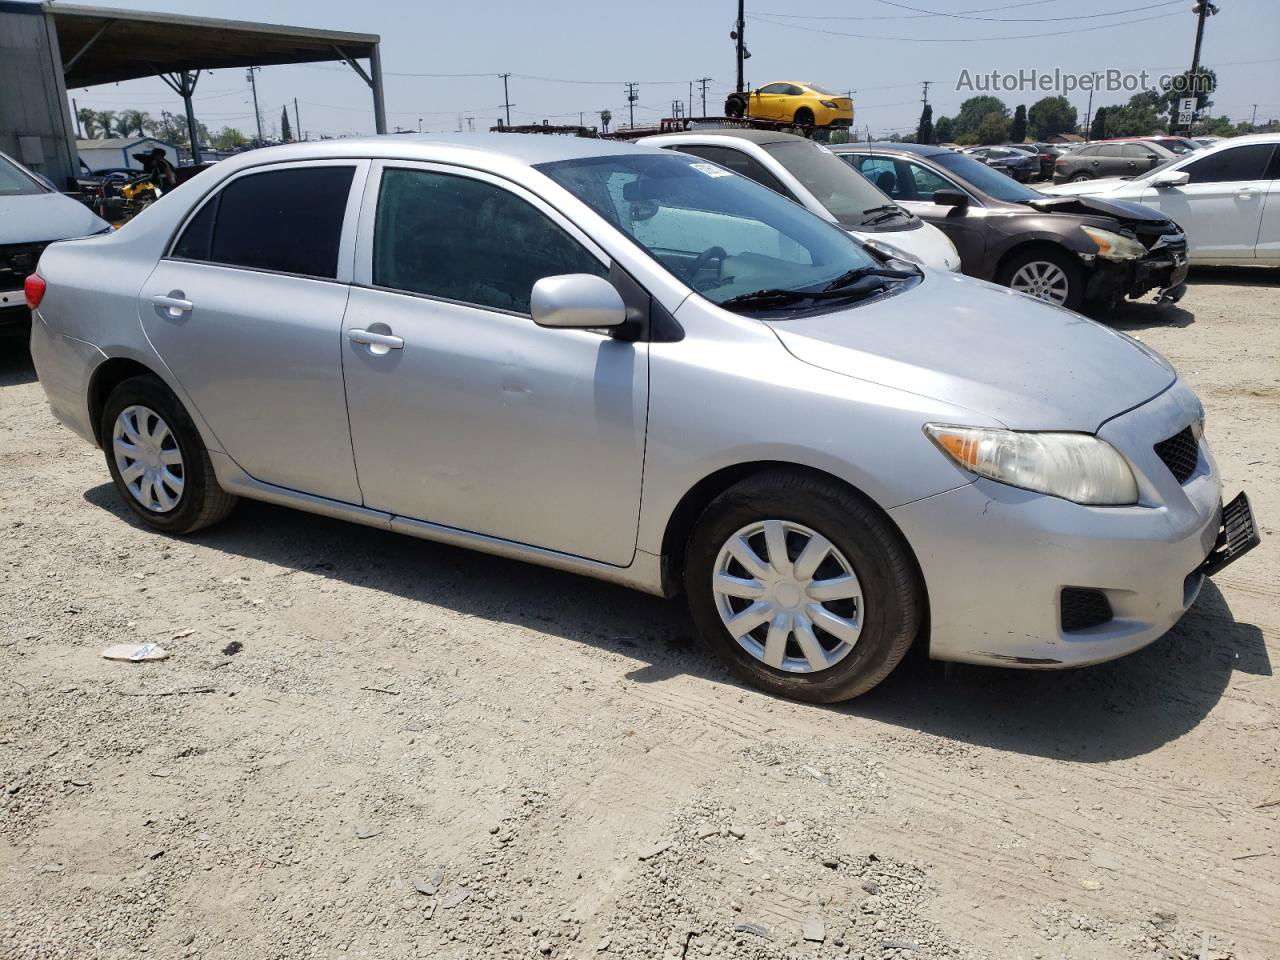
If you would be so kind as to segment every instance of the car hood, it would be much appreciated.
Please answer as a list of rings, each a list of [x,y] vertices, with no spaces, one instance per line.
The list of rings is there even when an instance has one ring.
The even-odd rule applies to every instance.
[[[786,349],[800,360],[828,370],[965,407],[1014,429],[1095,432],[1104,421],[1155,397],[1175,381],[1176,373],[1163,359],[1126,336],[1078,314],[995,285],[954,274],[927,271],[923,281],[900,294],[824,314],[767,321]]]
[[[56,192],[0,197],[0,244],[44,242],[85,236],[106,230],[108,224],[79,202]]]
[[[907,258],[938,270],[952,271],[959,270],[961,265],[959,256],[953,243],[942,231],[932,224],[917,220],[912,229],[878,231],[873,227],[845,227],[854,237],[865,242],[869,242],[896,255],[906,254]]]
[[[1104,195],[1133,182],[1132,178],[1110,177],[1037,187],[1040,192],[1052,195],[1065,196]]]
[[[1048,196],[1042,201],[1035,201],[1034,208],[1047,212],[1088,216],[1104,216],[1133,222],[1152,223],[1160,223],[1169,219],[1166,215],[1157,210],[1126,199],[1120,199],[1113,196],[1080,196],[1076,195],[1062,196]]]

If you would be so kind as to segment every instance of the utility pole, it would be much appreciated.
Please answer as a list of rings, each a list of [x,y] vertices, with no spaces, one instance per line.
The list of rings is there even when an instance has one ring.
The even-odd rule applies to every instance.
[[[629,126],[634,129],[634,107],[635,103],[638,99],[637,89],[639,83],[633,82],[626,83],[629,114]]]
[[[77,139],[85,139],[81,124],[78,107],[76,100],[72,97],[73,113],[76,123]],[[1256,104],[1255,106],[1255,119],[1256,117]]]
[[[697,81],[701,87],[702,116],[707,116],[706,100],[707,86],[711,79],[711,78],[704,77]]]
[[[500,75],[503,81],[504,93],[505,122],[507,126],[511,126],[511,121],[510,108],[515,104],[509,103],[508,80],[511,75],[510,73],[504,73]]]
[[[923,91],[922,102],[924,106],[928,106],[928,91],[929,87],[934,82],[926,80],[922,82]]]
[[[744,0],[738,0],[738,8],[736,26],[733,32],[736,45],[736,85],[735,90],[740,92],[745,90],[744,71],[744,61],[747,57],[744,37],[745,17]]]
[[[300,122],[298,110],[298,102],[295,96],[294,101],[295,115],[296,139],[305,139]]]
[[[1218,13],[1218,7],[1209,0],[1200,0],[1193,7],[1193,12],[1197,14],[1197,27],[1191,68],[1188,78],[1189,84],[1195,85],[1197,81],[1204,30],[1207,17]],[[1195,104],[1199,105],[1198,91],[1190,90],[1184,92],[1184,96],[1188,93],[1196,97]],[[1190,131],[1191,125],[1189,123],[1186,130]],[[1194,123],[1194,109],[1191,123]],[[1175,126],[1171,123],[1171,129]]]
[[[1091,136],[1092,103],[1093,95],[1092,86],[1089,93],[1088,104],[1086,116],[1084,138],[1085,142],[1090,142]]]
[[[1253,104],[1252,107],[1251,127],[1256,127],[1257,104]]]
[[[468,127],[468,132],[474,132],[474,117],[467,117],[466,119]]]
[[[256,87],[255,72],[260,70],[262,67],[252,66],[247,69],[247,78],[251,85],[254,103],[258,145],[261,146],[263,139],[261,120],[256,92]]]

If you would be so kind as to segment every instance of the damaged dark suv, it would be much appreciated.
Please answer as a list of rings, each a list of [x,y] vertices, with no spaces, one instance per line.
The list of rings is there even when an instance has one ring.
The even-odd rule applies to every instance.
[[[1137,204],[1084,196],[1052,197],[1017,182],[970,157],[947,148],[913,144],[875,143],[832,145],[831,149],[898,203],[947,234],[961,255],[961,271],[1072,309],[1107,310],[1125,297],[1137,298],[1157,289],[1161,302],[1176,302],[1184,294],[1187,271],[1187,242],[1179,226],[1160,212]]]

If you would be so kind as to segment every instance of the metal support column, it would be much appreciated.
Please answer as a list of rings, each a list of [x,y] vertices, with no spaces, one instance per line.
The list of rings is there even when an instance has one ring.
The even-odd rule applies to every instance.
[[[199,76],[199,71],[186,70],[172,74],[165,74],[150,64],[148,64],[167,85],[182,97],[187,121],[192,162],[198,165],[202,160],[199,141],[199,131],[193,110],[192,98]]]

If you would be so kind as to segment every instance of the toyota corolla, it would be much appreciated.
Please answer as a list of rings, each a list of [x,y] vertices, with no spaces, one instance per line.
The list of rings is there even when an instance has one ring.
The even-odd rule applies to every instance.
[[[1131,339],[1059,307],[979,281],[891,259],[760,185],[694,156],[601,141],[503,134],[484,137],[351,139],[256,150],[229,160],[152,206],[116,234],[50,245],[27,284],[34,360],[54,414],[102,451],[118,493],[139,520],[165,535],[186,535],[225,517],[242,496],[570,570],[667,596],[683,591],[702,634],[741,678],[777,693],[818,702],[852,698],[883,679],[917,640],[937,659],[1041,667],[1093,664],[1138,649],[1166,632],[1193,602],[1204,579],[1258,541],[1243,493],[1224,508],[1199,400],[1165,360]]]

